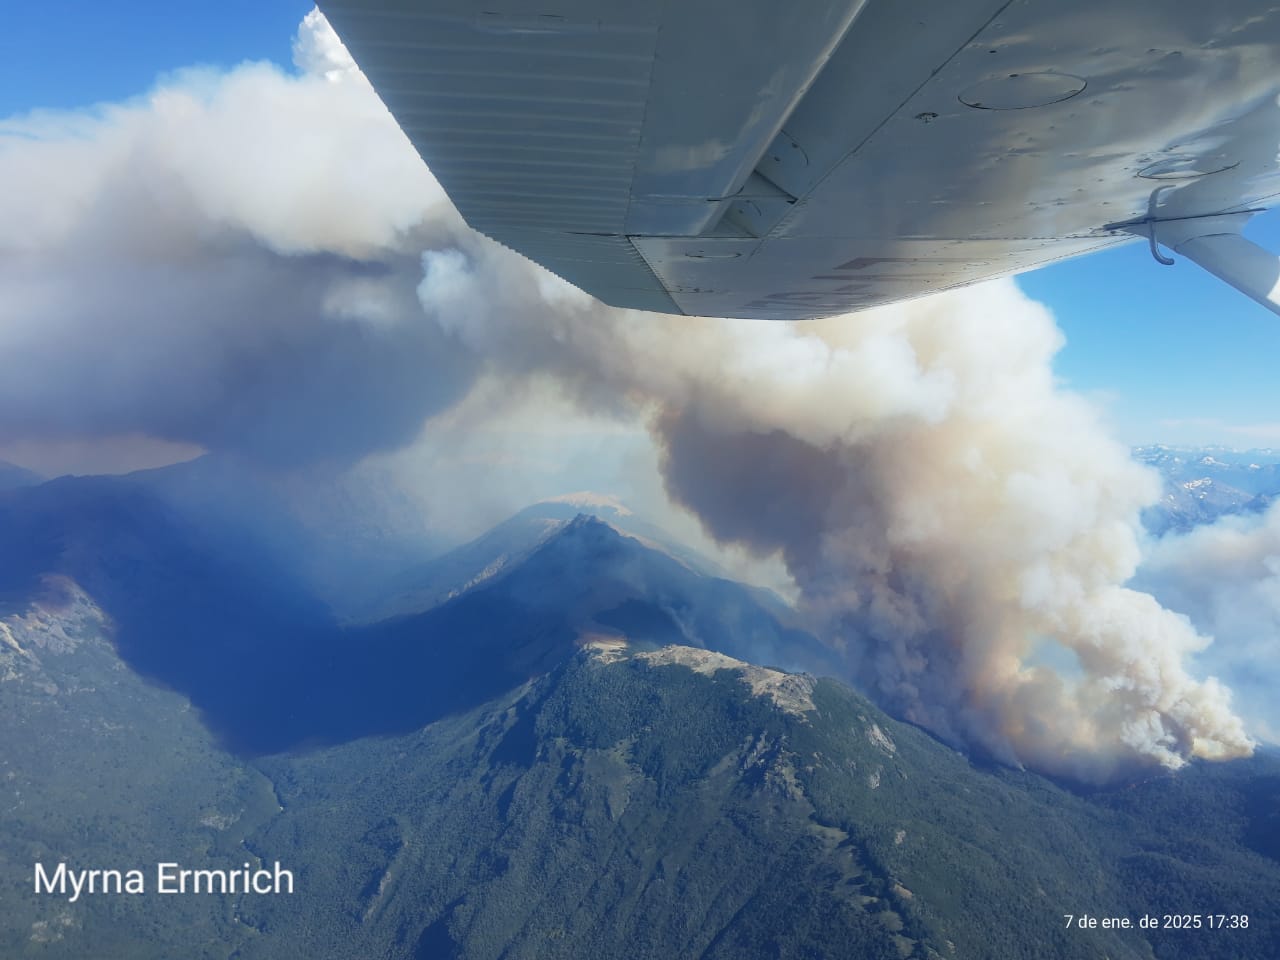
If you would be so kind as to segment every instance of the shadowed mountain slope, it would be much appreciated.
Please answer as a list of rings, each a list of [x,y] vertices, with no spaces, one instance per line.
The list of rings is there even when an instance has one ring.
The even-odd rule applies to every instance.
[[[134,670],[188,695],[217,733],[235,750],[262,753],[413,729],[449,713],[471,707],[551,668],[569,654],[584,633],[613,630],[650,644],[687,642],[763,662],[814,668],[823,662],[824,650],[810,635],[782,625],[759,601],[758,591],[703,574],[591,517],[547,520],[542,534],[485,579],[455,564],[456,580],[439,575],[440,603],[422,612],[373,625],[339,625],[324,604],[278,566],[277,554],[233,527],[213,533],[183,516],[152,490],[127,479],[66,478],[0,496],[0,537],[9,545],[0,561],[0,596],[18,600],[31,594],[44,574],[65,575],[85,589],[113,621],[115,645]]]

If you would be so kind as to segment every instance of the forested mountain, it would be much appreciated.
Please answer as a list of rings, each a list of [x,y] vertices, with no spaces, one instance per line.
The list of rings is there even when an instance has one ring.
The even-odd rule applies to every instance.
[[[747,664],[821,661],[818,640],[783,623],[751,592],[591,516],[543,516],[545,531],[484,578],[466,569],[432,606],[376,624],[346,625],[248,548],[235,564],[174,513],[128,485],[61,482],[10,493],[0,531],[24,549],[0,574],[0,900],[0,956],[63,958],[493,958],[546,957],[1063,958],[1273,960],[1280,935],[1280,759],[1267,751],[1250,760],[1135,776],[1108,789],[1092,791],[972,760],[884,713],[841,682]],[[202,870],[280,864],[296,879],[294,893],[158,896],[152,874],[163,860]],[[146,894],[33,894],[33,864],[81,869],[143,869]]]

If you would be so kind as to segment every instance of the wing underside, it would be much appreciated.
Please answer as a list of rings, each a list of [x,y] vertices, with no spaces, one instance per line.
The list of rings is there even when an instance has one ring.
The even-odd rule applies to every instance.
[[[549,1],[539,4],[453,0],[323,0],[321,8],[468,223],[610,304],[670,313],[796,319],[857,310],[1035,267],[1204,218],[1235,226],[1280,191],[1280,6],[1237,0],[1212,5],[1186,0],[1084,0],[1068,5],[1045,0],[826,0],[807,4]]]

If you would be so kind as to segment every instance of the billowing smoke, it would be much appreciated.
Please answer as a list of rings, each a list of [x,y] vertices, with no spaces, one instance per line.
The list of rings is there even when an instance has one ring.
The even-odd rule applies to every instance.
[[[1186,659],[1209,643],[1184,617],[1165,610],[1148,594],[1124,588],[1140,561],[1138,512],[1159,495],[1158,481],[1107,436],[1089,404],[1055,384],[1050,363],[1062,340],[1048,313],[1006,282],[819,323],[785,325],[627,314],[560,291],[523,262],[480,240],[460,237],[457,249],[427,254],[421,294],[427,314],[508,372],[553,377],[589,404],[629,402],[649,417],[670,496],[696,514],[717,539],[781,554],[807,609],[848,659],[850,676],[898,712],[956,742],[979,744],[1002,759],[1086,779],[1106,779],[1118,766],[1144,760],[1177,767],[1188,756],[1231,757],[1251,749],[1224,687],[1191,676]]]
[[[1261,514],[1223,517],[1215,523],[1183,534],[1168,535],[1152,546],[1144,560],[1136,582],[1163,601],[1187,613],[1198,627],[1214,635],[1215,643],[1198,659],[1231,683],[1240,710],[1255,731],[1270,741],[1280,743],[1280,726],[1275,713],[1275,691],[1280,678],[1280,538],[1280,501]]]
[[[434,226],[457,216],[359,73],[339,69],[316,22],[301,35],[297,53],[314,71],[291,77],[268,65],[248,65],[225,75],[191,72],[130,103],[81,114],[33,114],[0,123],[0,432],[4,444],[142,435],[282,463],[351,462],[370,450],[397,446],[415,437],[425,416],[457,400],[470,381],[472,361],[422,318],[415,294],[421,250],[432,243]]]
[[[716,540],[782,559],[814,624],[847,659],[849,678],[892,708],[957,743],[978,746],[1005,761],[1078,777],[1103,780],[1120,766],[1244,755],[1252,746],[1221,685],[1190,674],[1188,659],[1209,642],[1185,619],[1125,585],[1140,561],[1137,511],[1158,494],[1156,481],[1110,439],[1085,401],[1055,385],[1050,362],[1061,340],[1049,314],[1006,282],[819,323],[789,325],[648,315],[607,308],[463,226],[316,14],[299,35],[299,77],[260,66],[182,79],[143,100],[91,118],[29,118],[6,126],[0,174],[12,185],[0,231],[8,255],[0,269],[0,349],[13,375],[0,380],[0,440],[140,433],[273,462],[351,461],[410,442],[423,423],[492,396],[494,417],[508,414],[510,399],[549,393],[599,418],[647,425],[670,500],[692,512]],[[423,482],[447,484],[447,462]]]

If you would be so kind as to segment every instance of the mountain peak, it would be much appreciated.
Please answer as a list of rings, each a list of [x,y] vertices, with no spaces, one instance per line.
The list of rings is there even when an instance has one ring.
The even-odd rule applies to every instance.
[[[611,512],[619,516],[633,516],[633,511],[629,508],[616,496],[588,491],[579,491],[548,498],[539,502],[543,504],[563,504],[593,512]]]
[[[780,710],[804,719],[806,714],[816,709],[812,698],[815,682],[814,677],[755,665],[709,649],[673,644],[653,650],[633,651],[624,640],[616,636],[596,634],[584,639],[583,646],[593,658],[607,664],[630,661],[653,667],[673,665],[682,666],[700,675],[713,676],[724,670],[734,671],[742,683],[750,689],[752,696],[769,698]]]

